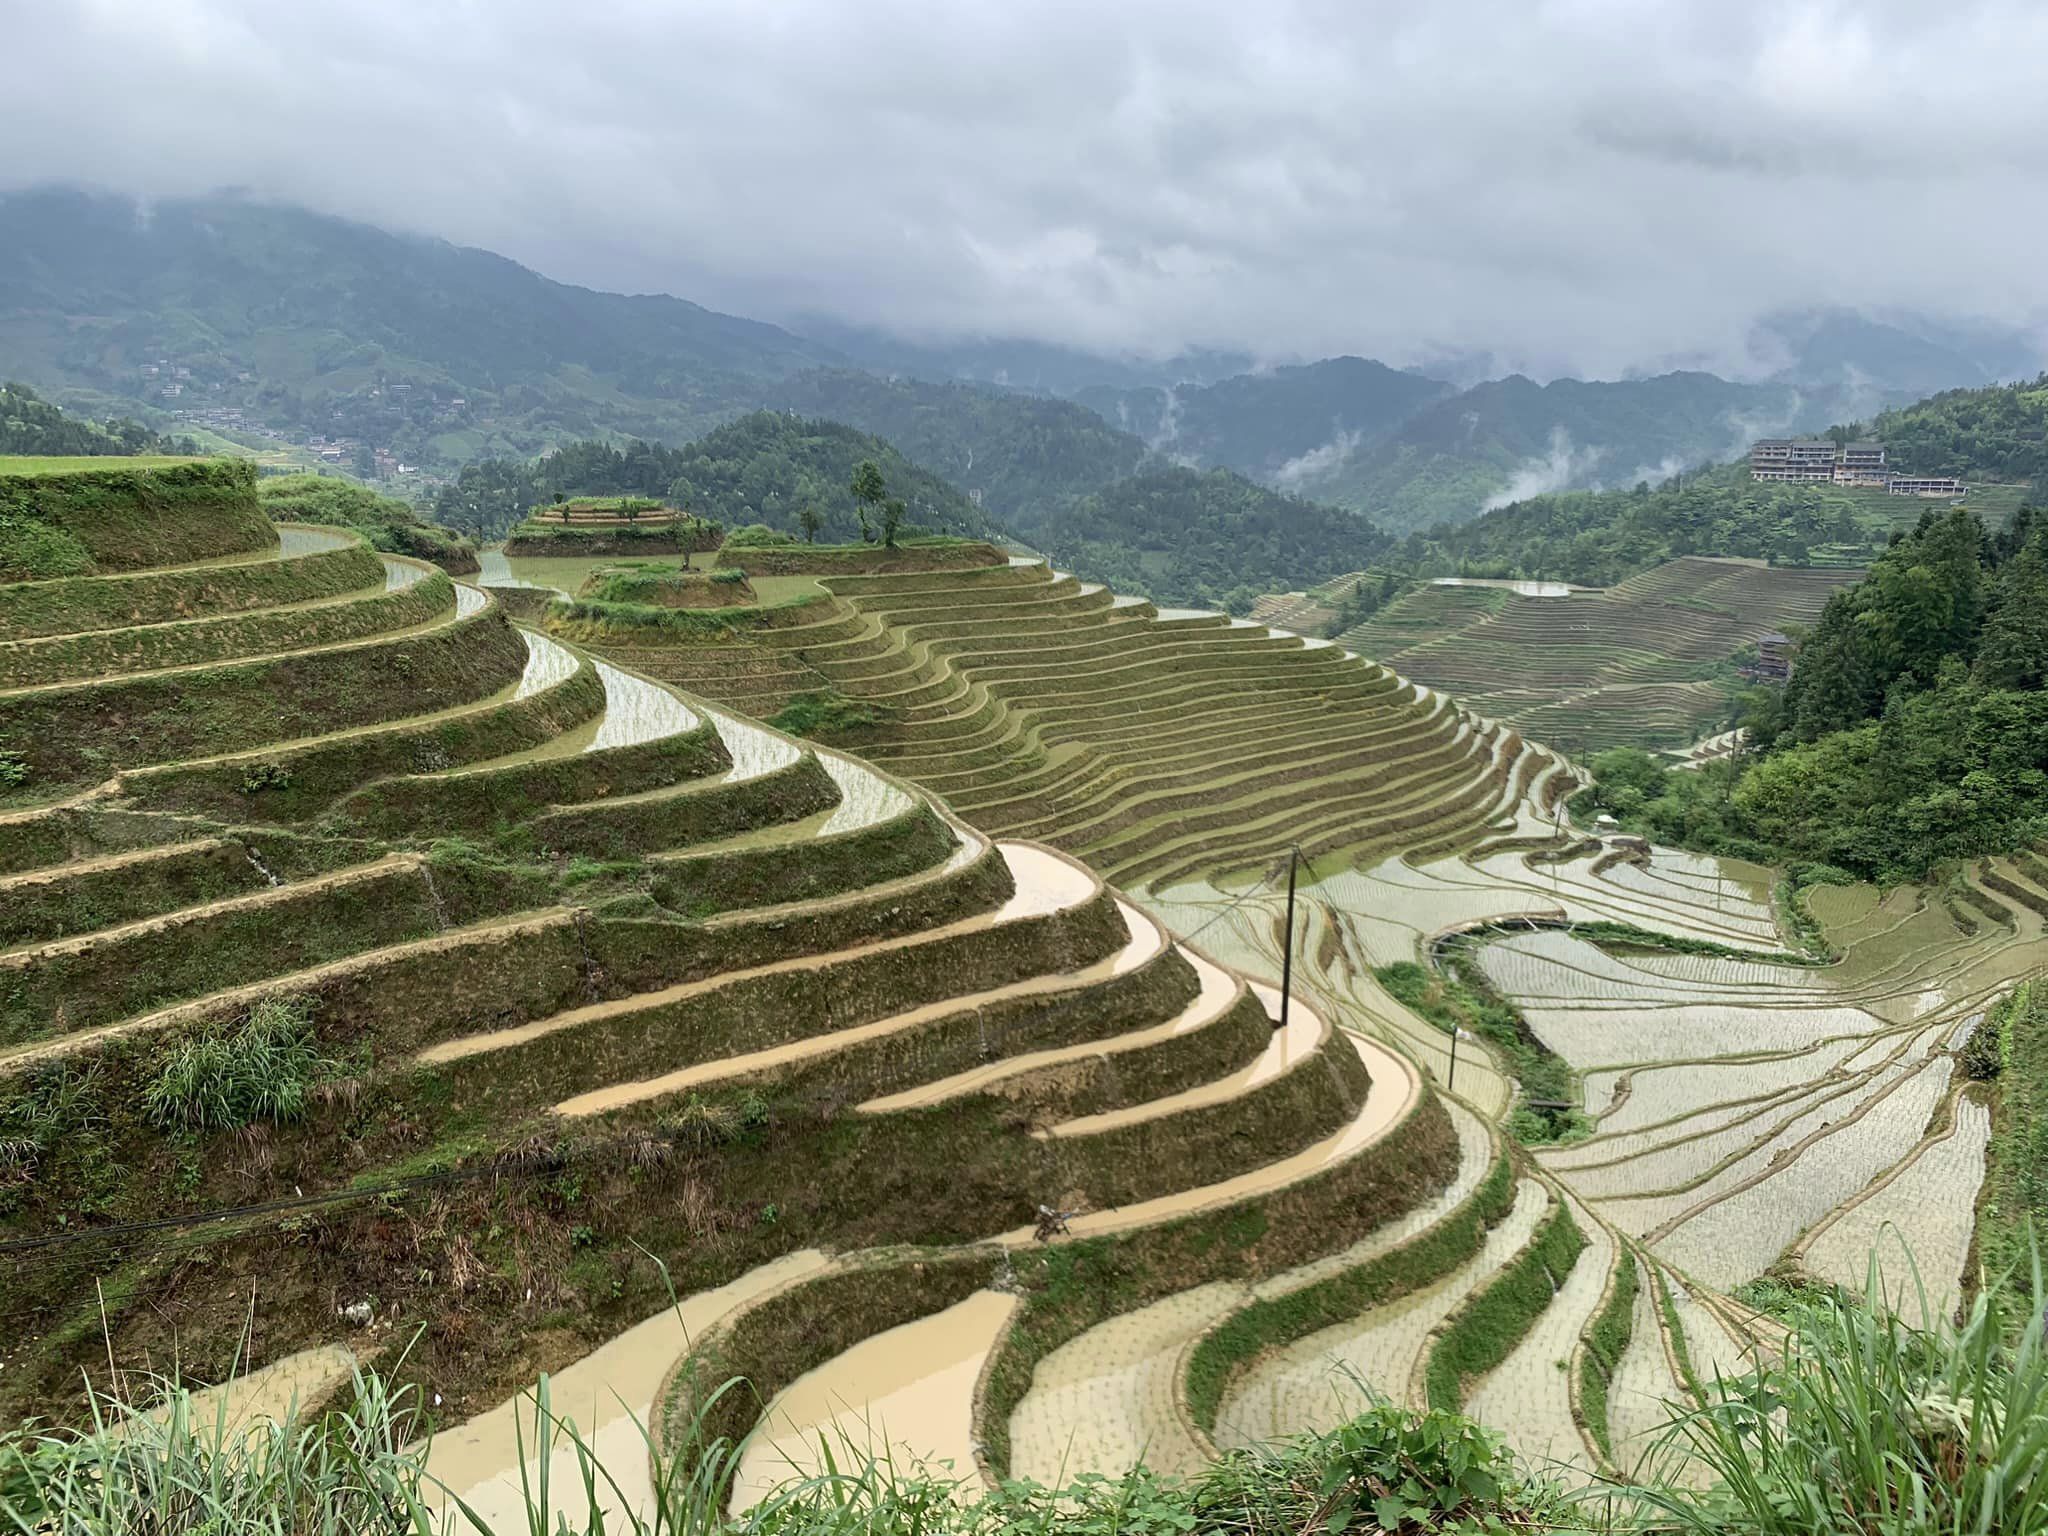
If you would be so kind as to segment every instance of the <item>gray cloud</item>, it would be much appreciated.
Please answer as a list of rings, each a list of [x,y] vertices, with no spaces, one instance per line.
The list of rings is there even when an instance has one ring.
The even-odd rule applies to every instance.
[[[1535,368],[1607,375],[1673,355],[1736,369],[1748,323],[1765,309],[1821,303],[1906,307],[2029,322],[2045,312],[2037,253],[2048,240],[2048,10],[2031,0],[1866,0],[1395,0],[1369,6],[1313,0],[1043,0],[765,0],[730,6],[645,0],[57,0],[9,6],[9,89],[0,99],[0,177],[16,184],[66,178],[156,196],[233,186],[499,250],[555,276],[602,287],[666,291],[768,319],[819,312],[923,334],[1009,334],[1152,353],[1208,343],[1279,355],[1358,351],[1394,360],[1479,347]]]

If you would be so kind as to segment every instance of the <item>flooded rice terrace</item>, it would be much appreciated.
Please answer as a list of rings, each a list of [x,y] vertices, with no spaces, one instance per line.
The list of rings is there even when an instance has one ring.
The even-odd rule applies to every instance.
[[[1990,1127],[1988,1108],[1957,1074],[1955,1048],[2012,983],[2048,962],[2042,919],[2027,903],[1967,931],[1923,891],[1823,886],[1807,902],[1829,954],[1802,951],[1787,933],[1774,871],[1738,861],[1596,843],[1565,857],[1533,848],[1559,828],[1526,797],[1491,845],[1467,855],[1353,865],[1338,856],[1303,870],[1295,907],[1292,998],[1280,999],[1285,887],[1274,878],[1182,881],[1118,898],[1123,937],[1074,970],[955,997],[791,1041],[588,1091],[553,1106],[567,1120],[736,1083],[880,1042],[894,1032],[1160,966],[1171,949],[1193,970],[1179,1001],[1122,1033],[990,1058],[847,1106],[855,1116],[926,1112],[1028,1075],[1099,1066],[1205,1030],[1254,998],[1274,1028],[1202,1080],[1030,1127],[1048,1149],[1220,1109],[1346,1052],[1370,1079],[1363,1096],[1287,1155],[1147,1199],[1066,1214],[1072,1238],[1127,1233],[1291,1189],[1396,1136],[1432,1088],[1446,1107],[1459,1152],[1449,1184],[1337,1251],[1253,1281],[1198,1283],[1085,1328],[1041,1358],[1007,1420],[1010,1472],[1050,1481],[1132,1467],[1188,1472],[1219,1451],[1334,1425],[1378,1395],[1424,1407],[1431,1352],[1472,1301],[1554,1228],[1579,1234],[1550,1302],[1493,1365],[1463,1384],[1465,1406],[1531,1460],[1588,1474],[1632,1464],[1686,1393],[1673,1362],[1737,1372],[1770,1328],[1735,1297],[1745,1283],[1785,1265],[1821,1281],[1860,1286],[1872,1246],[1910,1255],[1938,1308],[1960,1295]],[[789,1477],[878,1453],[977,1490],[987,1368],[1017,1323],[1019,1296],[989,1288],[812,1364],[773,1395],[742,1458],[730,1505],[744,1511]],[[665,1379],[702,1331],[730,1326],[762,1298],[854,1260],[805,1250],[645,1321],[552,1379],[550,1403],[630,1473],[645,1462],[639,1435]],[[1462,1216],[1487,1188],[1498,1202],[1462,1260],[1396,1298],[1310,1330],[1244,1363],[1201,1422],[1188,1411],[1188,1361],[1219,1326],[1245,1310],[1304,1291]],[[1526,1123],[1527,1092],[1486,1040],[1450,1034],[1396,998],[1454,949],[1469,981],[1513,1005],[1536,1044],[1568,1070],[1570,1101],[1546,1105],[1570,1131],[1502,1161]],[[785,769],[810,747],[600,661],[606,707],[576,743],[586,750],[650,740],[710,721],[731,754],[730,783]],[[527,1401],[506,1403],[436,1441],[433,1470],[479,1510],[516,1509]],[[1101,890],[1089,871],[1049,848],[998,842],[1014,893],[928,939],[1078,911]],[[838,802],[793,826],[736,835],[725,847],[860,832],[910,811],[915,795],[851,756],[820,750]],[[1589,1330],[1618,1295],[1629,1334],[1612,1367],[1602,1445],[1577,1428],[1575,1385]],[[596,562],[509,562],[492,552],[480,581],[573,589]],[[530,633],[520,698],[560,683],[580,664],[569,648]],[[433,1060],[513,1044],[567,1019],[434,1048]],[[608,1507],[644,1510],[645,1480],[637,1471],[603,1496]],[[1043,1234],[1021,1226],[981,1240],[1022,1260]],[[1565,584],[1445,580],[1547,598],[1571,595]],[[963,830],[948,870],[986,847]],[[1166,609],[1164,620],[1216,620],[1204,610]],[[1413,690],[1438,712],[1456,707],[1433,689]]]

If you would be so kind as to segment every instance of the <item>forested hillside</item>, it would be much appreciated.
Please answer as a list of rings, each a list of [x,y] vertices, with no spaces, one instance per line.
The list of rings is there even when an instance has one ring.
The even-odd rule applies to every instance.
[[[0,383],[0,455],[85,456],[196,452],[190,441],[166,438],[135,421],[116,417],[97,422],[64,410],[21,383]]]
[[[1757,751],[1697,774],[1661,774],[1638,754],[1595,760],[1603,784],[1594,801],[1662,839],[1750,852],[1778,862],[1811,862],[1882,880],[1920,879],[1945,864],[2032,847],[2048,835],[2048,524],[2025,508],[2002,533],[1988,534],[1972,512],[1928,514],[1881,557],[1864,581],[1832,597],[1800,654],[1793,680],[1783,693],[1759,692],[1747,716]]]
[[[156,202],[145,219],[129,199],[49,189],[0,197],[0,352],[36,383],[175,408],[237,407],[278,428],[364,437],[414,463],[454,466],[481,453],[534,453],[566,437],[617,433],[669,439],[700,430],[756,402],[764,381],[837,359],[831,350],[766,324],[716,313],[675,297],[607,294],[551,281],[498,255],[230,196]]]
[[[816,370],[797,375],[774,388],[769,403],[803,415],[843,422],[888,440],[906,456],[969,493],[980,493],[983,507],[1000,520],[1020,527],[1031,522],[1049,505],[1093,492],[1136,469],[1147,452],[1142,442],[1109,426],[1091,410],[1067,401],[968,384],[938,384],[844,370]]]
[[[1809,564],[1817,554],[1882,546],[1861,508],[1868,500],[1824,486],[1753,482],[1743,466],[1727,467],[1615,491],[1570,491],[1538,495],[1494,510],[1467,524],[1414,533],[1399,546],[1399,560],[1419,574],[1539,577],[1605,587],[1669,558],[1691,554],[1762,558],[1785,564]]]
[[[435,519],[485,540],[500,536],[531,507],[561,494],[640,494],[668,498],[694,514],[732,527],[759,522],[792,534],[800,531],[799,512],[808,505],[823,518],[823,535],[837,540],[859,537],[850,485],[854,470],[865,459],[878,464],[890,495],[904,501],[908,524],[936,531],[1000,538],[1000,529],[955,487],[906,457],[893,444],[839,423],[807,420],[760,410],[677,448],[635,441],[621,447],[595,441],[567,445],[529,464],[489,459],[467,467],[436,497]]]
[[[1751,437],[1782,427],[1796,416],[1797,398],[1790,389],[1733,383],[1704,373],[1673,373],[1650,379],[1593,383],[1567,379],[1541,385],[1519,376],[1484,384],[1420,410],[1386,441],[1305,482],[1306,492],[1362,512],[1397,534],[1470,521],[1492,506],[1551,490],[1658,480],[1686,467],[1727,459],[1745,450]]]
[[[1862,487],[1754,482],[1740,462],[1622,489],[1539,493],[1485,513],[1466,524],[1418,530],[1399,547],[1400,562],[1420,574],[1545,577],[1605,586],[1675,555],[1700,554],[1765,558],[1781,564],[1861,560],[1883,548],[1900,517],[1912,517],[1918,506]],[[2048,375],[2031,383],[1950,391],[1863,422],[1828,429],[1837,438],[1872,436],[1882,441],[1894,466],[1917,474],[1959,476],[1972,486],[1971,502],[1987,525],[1998,526],[2048,468]]]
[[[1441,382],[1358,357],[1340,357],[1305,365],[1239,375],[1204,387],[1083,390],[1077,397],[1118,427],[1135,434],[1165,456],[1206,466],[1223,466],[1284,489],[1298,489],[1323,479],[1331,465],[1385,438],[1422,407],[1452,392]]]
[[[2026,481],[2039,485],[2048,470],[2048,373],[2028,382],[1987,388],[1951,390],[1877,417],[1871,427],[1895,464],[1919,474],[1956,476],[1969,480]]]
[[[1227,470],[1200,471],[1178,467],[1147,470],[1058,509],[1023,533],[1055,563],[1126,592],[1152,596],[1164,602],[1226,607],[1242,614],[1259,592],[1304,581],[1316,581],[1363,567],[1388,545],[1386,537],[1362,519],[1340,510],[1274,492]]]

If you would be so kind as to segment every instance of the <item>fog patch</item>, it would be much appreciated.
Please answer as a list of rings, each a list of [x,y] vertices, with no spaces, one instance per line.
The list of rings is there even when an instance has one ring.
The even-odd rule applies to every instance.
[[[1639,464],[1626,478],[1624,484],[1629,487],[1646,482],[1653,487],[1661,486],[1690,467],[1693,461],[1678,455],[1667,455],[1655,465]]]
[[[1338,428],[1329,441],[1284,462],[1272,475],[1272,482],[1278,488],[1289,491],[1299,490],[1303,484],[1320,480],[1349,460],[1362,442],[1363,434],[1361,430]]]
[[[1750,412],[1729,411],[1722,419],[1728,434],[1721,449],[1714,455],[1717,461],[1731,461],[1747,457],[1752,444],[1760,439],[1790,435],[1804,408],[1804,398],[1798,390],[1792,390],[1782,411],[1761,410]]]
[[[1199,468],[1199,455],[1176,448],[1180,437],[1182,408],[1176,385],[1162,387],[1162,407],[1157,428],[1146,440],[1146,446],[1151,453],[1178,467]]]
[[[1532,497],[1566,489],[1589,478],[1606,450],[1597,446],[1577,447],[1563,426],[1556,426],[1551,431],[1549,452],[1544,456],[1527,460],[1512,475],[1506,485],[1482,503],[1482,512],[1489,512]]]

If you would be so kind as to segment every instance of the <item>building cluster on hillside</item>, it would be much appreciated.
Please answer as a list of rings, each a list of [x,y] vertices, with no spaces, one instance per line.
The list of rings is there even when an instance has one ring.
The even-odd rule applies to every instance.
[[[1763,439],[1752,445],[1749,465],[1754,481],[1819,482],[1882,488],[1895,495],[1954,498],[1965,495],[1968,486],[1954,477],[1909,476],[1896,473],[1886,466],[1884,448],[1876,442],[1863,441],[1838,445],[1829,439]]]
[[[1788,636],[1780,632],[1769,632],[1758,638],[1758,661],[1747,673],[1756,680],[1783,683],[1789,681],[1794,663],[1795,645]]]

